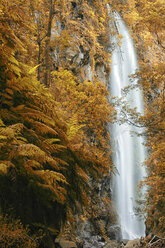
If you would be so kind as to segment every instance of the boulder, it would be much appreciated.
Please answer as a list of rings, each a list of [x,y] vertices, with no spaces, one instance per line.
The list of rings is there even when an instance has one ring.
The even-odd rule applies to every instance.
[[[106,245],[102,247],[105,248],[119,248],[120,247],[120,243],[118,243],[118,242],[114,240],[109,240],[111,241],[108,241]]]
[[[97,236],[91,236],[90,239],[88,239],[84,240],[83,248],[100,248],[104,247],[104,245],[105,243],[99,235],[95,235]]]
[[[59,246],[61,247],[59,248],[77,248],[77,246],[75,242],[67,240],[64,238],[58,238],[55,240],[55,244]]]
[[[122,241],[121,241],[123,245],[126,245],[127,244],[129,240],[127,239],[122,239]]]
[[[110,239],[115,240],[117,240],[119,243],[122,239],[121,228],[119,225],[114,225],[112,226],[111,226],[107,228],[107,235]]]
[[[136,239],[134,240],[129,240],[125,247],[126,248],[139,248],[140,246],[140,239]]]

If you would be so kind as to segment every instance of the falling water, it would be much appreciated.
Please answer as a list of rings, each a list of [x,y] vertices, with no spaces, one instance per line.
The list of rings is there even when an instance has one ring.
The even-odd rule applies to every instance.
[[[119,173],[115,176],[114,189],[114,199],[119,218],[119,223],[121,227],[122,238],[127,239],[135,239],[145,235],[145,227],[144,220],[140,219],[135,212],[136,202],[138,194],[138,188],[137,186],[144,176],[145,172],[144,168],[142,165],[145,159],[145,149],[143,145],[143,138],[131,133],[138,130],[136,127],[125,124],[120,125],[118,124],[113,124],[111,133],[113,133],[112,142],[114,152],[113,159]],[[129,33],[128,29],[119,15],[115,12],[115,26],[119,34],[122,35],[121,46],[117,45],[112,54],[112,58],[110,82],[111,92],[112,96],[121,97],[123,88],[131,84],[135,84],[137,81],[131,82],[128,76],[134,73],[138,67],[137,62],[136,54],[133,43]],[[127,97],[127,101],[132,108],[136,107],[138,112],[143,113],[143,99],[139,89],[134,89]]]

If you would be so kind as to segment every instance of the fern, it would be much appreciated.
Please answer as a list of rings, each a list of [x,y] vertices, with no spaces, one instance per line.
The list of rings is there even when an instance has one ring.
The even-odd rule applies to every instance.
[[[110,164],[110,155],[108,151],[108,142],[105,136],[105,125],[109,121],[110,109],[107,100],[107,90],[101,83],[84,81],[82,84],[77,77],[69,70],[76,68],[76,72],[80,69],[69,56],[64,56],[68,47],[79,53],[80,43],[85,53],[89,55],[92,66],[94,80],[96,62],[103,60],[107,63],[107,58],[98,40],[103,28],[107,14],[103,7],[105,1],[98,1],[93,9],[88,3],[83,1],[81,7],[84,19],[80,26],[74,17],[69,2],[67,6],[60,1],[55,1],[55,5],[58,15],[66,26],[60,36],[45,47],[46,39],[41,40],[47,33],[47,26],[48,22],[47,15],[49,11],[48,6],[44,1],[39,1],[39,10],[35,1],[23,1],[18,5],[18,0],[8,1],[1,0],[0,6],[0,29],[0,61],[1,71],[0,78],[2,82],[0,86],[1,107],[0,112],[0,163],[1,167],[0,194],[0,203],[4,212],[8,209],[14,209],[16,215],[20,215],[24,222],[41,222],[45,227],[50,216],[54,216],[54,221],[59,225],[57,213],[64,216],[68,206],[74,212],[77,201],[83,204],[88,204],[89,178],[97,178],[107,172]],[[43,52],[49,50],[50,46],[57,47],[55,43],[60,41],[58,47],[60,54],[58,71],[53,71],[49,79],[52,87],[48,89],[36,79],[43,79],[44,74],[52,69],[52,61],[47,61],[50,68],[46,68],[40,62],[45,60]],[[41,25],[37,26],[37,21],[31,20],[40,16]],[[37,61],[38,53],[39,48],[41,53],[41,61]],[[99,22],[95,16],[96,12],[99,17]],[[72,37],[70,30],[76,35]],[[36,44],[36,40],[42,45]]]
[[[0,163],[0,173],[7,174],[7,165],[3,163]]]

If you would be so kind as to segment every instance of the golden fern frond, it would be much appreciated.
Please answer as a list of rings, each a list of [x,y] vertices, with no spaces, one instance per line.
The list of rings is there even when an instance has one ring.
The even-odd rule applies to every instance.
[[[51,185],[40,183],[38,181],[37,185],[42,189],[45,189],[51,191],[53,193],[52,198],[53,201],[56,201],[62,204],[64,204],[66,200],[66,195],[67,193],[65,189],[61,187],[54,187]]]
[[[66,199],[66,193],[67,195],[66,189],[60,186],[57,186],[56,194],[58,198],[61,203],[64,203]]]
[[[32,123],[36,128],[36,132],[42,134],[48,134],[49,133],[53,135],[57,135],[57,133],[54,129],[43,123],[37,121],[33,121]]]
[[[2,108],[4,109],[0,109],[0,115],[3,116],[3,121],[6,121],[7,119],[7,121],[12,123],[13,122],[18,122],[19,120],[17,116],[16,117],[15,113],[6,108]],[[10,108],[13,106],[9,106]]]
[[[47,143],[48,142],[49,142],[48,140],[50,139],[46,139],[46,141],[45,143],[45,139],[42,144],[44,143],[45,147],[47,147],[50,151],[54,152],[57,151],[61,151],[67,148],[65,147],[67,146],[65,146],[61,144],[53,144],[49,143],[51,144]],[[51,142],[51,140],[53,140],[52,138],[50,141]],[[55,138],[54,140],[56,140]]]
[[[53,168],[57,170],[59,170],[58,164],[59,165],[57,160],[55,159],[57,158],[52,158],[51,156],[47,156],[46,158],[46,162]]]
[[[38,143],[36,144],[40,143],[40,138],[38,134],[36,133],[34,128],[32,127],[33,128],[28,129],[30,128],[25,128],[24,137],[29,141],[26,143],[33,143],[35,144]],[[31,122],[26,119],[26,121],[30,122],[28,123],[31,124]]]
[[[0,130],[0,139],[3,140],[1,139],[6,140],[10,140],[15,138],[15,139],[19,140],[19,139],[25,142],[26,142],[26,139],[21,136],[21,132],[23,129],[24,125],[21,123],[16,123],[18,124],[11,125],[7,127],[1,127]]]
[[[15,74],[20,77],[22,75],[20,74],[21,72],[20,68],[16,65],[12,63],[11,62],[9,66],[11,71]]]
[[[46,139],[43,141],[47,144],[53,144],[57,142],[60,142],[60,139],[54,138],[49,138],[51,139]]]
[[[8,87],[13,91],[15,91],[21,93],[21,89],[19,88],[19,84],[18,86],[12,83],[12,80],[9,80]]]
[[[37,88],[35,77],[33,81],[30,77],[22,77],[24,78],[18,77],[20,78],[14,78],[8,81],[7,84],[8,88],[9,88],[13,91],[19,92],[20,93],[24,92],[25,97],[30,95],[30,92],[35,92]],[[39,82],[37,82],[37,83],[39,87]],[[33,83],[30,83],[31,82]]]
[[[9,108],[13,106],[13,102],[11,101],[9,100],[11,99],[7,100],[6,97],[3,101],[3,105],[7,105]]]
[[[65,177],[61,173],[49,170],[38,170],[37,169],[36,174],[39,175],[50,184],[54,185],[55,184],[58,182],[61,182],[65,184],[68,184]]]
[[[52,144],[51,146],[54,152],[55,151],[61,151],[65,149],[67,149],[67,147],[63,145],[57,144]]]
[[[0,117],[0,128],[3,127],[5,127],[5,125]]]
[[[57,164],[68,166],[70,165],[65,161],[59,158],[56,158],[56,161],[59,163]]]
[[[0,135],[3,137],[7,137],[6,138],[7,139],[10,139],[15,137],[15,133],[13,129],[11,127],[10,129],[10,125],[9,127],[0,128]],[[5,138],[3,138],[4,140]]]
[[[16,157],[20,156],[27,157],[31,157],[37,159],[45,158],[46,157],[46,153],[43,151],[38,147],[32,144],[23,144],[19,145],[15,154]]]
[[[26,103],[26,107],[30,110],[29,111],[31,110],[29,109],[41,112],[43,112],[42,108],[39,106],[38,101],[36,101],[36,103],[32,101],[34,100],[29,98],[30,100],[30,101]],[[44,101],[41,103],[44,105],[43,103]]]
[[[29,170],[33,169],[34,170],[39,169],[43,169],[43,165],[40,163],[34,160],[29,160],[24,163],[24,167],[27,169],[31,169]]]
[[[8,93],[4,93],[3,95],[4,99],[9,99],[10,100],[14,98],[9,94]]]
[[[4,163],[0,163],[0,174],[7,174],[8,169],[7,171],[7,165]]]
[[[21,136],[18,136],[17,139],[17,141],[22,141],[19,143],[23,143],[21,144],[26,143],[28,142],[27,139]]]
[[[77,173],[85,182],[88,182],[89,181],[89,177],[88,176],[82,169],[83,168],[80,168],[76,163],[76,167]]]
[[[12,106],[11,111],[16,112],[22,111],[24,109],[25,105],[21,104],[23,105],[18,105],[17,107],[13,107]]]
[[[19,145],[15,152],[11,155],[16,158],[21,157],[27,157],[33,159],[31,160],[36,160],[38,162],[43,163],[47,163],[53,168],[59,170],[58,163],[55,158],[54,158],[50,156],[44,151],[42,150],[38,147],[33,144],[22,144],[20,145]]]
[[[0,135],[0,142],[3,141],[7,140],[7,136]],[[0,133],[1,133],[1,132],[0,131]]]
[[[51,126],[55,126],[55,121],[50,117],[44,114],[43,112],[30,109],[26,108],[23,110],[26,112],[21,113],[22,116],[26,118],[27,117],[31,119],[36,120]]]
[[[8,94],[13,95],[14,94],[13,90],[9,89],[11,88],[6,88],[5,90]]]
[[[0,161],[0,173],[5,174],[9,173],[8,172],[8,169],[11,168],[15,168],[14,164],[9,161]]]
[[[46,152],[53,154],[51,153],[55,153],[59,151],[62,151],[67,148],[63,145],[58,144],[54,144],[50,145],[52,144],[47,144],[44,142],[43,141],[40,145],[43,150],[48,151]]]
[[[31,74],[34,74],[39,66],[40,66],[40,64],[30,69],[31,70],[27,73]]]
[[[66,198],[66,192],[65,188],[60,186],[59,183],[61,183],[65,185],[68,184],[65,177],[60,173],[54,171],[46,170],[40,170],[38,171],[34,171],[34,173],[42,179],[44,183],[38,183],[39,186],[50,190],[56,196],[56,200],[59,202],[64,203],[64,202]]]
[[[24,126],[22,123],[16,123],[18,124],[14,124],[9,127],[18,134],[19,133],[23,130]]]

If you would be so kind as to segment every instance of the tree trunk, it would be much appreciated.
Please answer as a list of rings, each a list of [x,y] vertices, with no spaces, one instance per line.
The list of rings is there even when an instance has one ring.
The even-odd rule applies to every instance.
[[[49,16],[48,27],[46,40],[45,45],[46,46],[45,49],[45,69],[44,78],[44,82],[47,87],[49,87],[50,83],[50,45],[51,31],[52,27],[53,13],[54,13],[53,10],[53,2],[52,0],[48,0],[50,1],[49,14]]]

